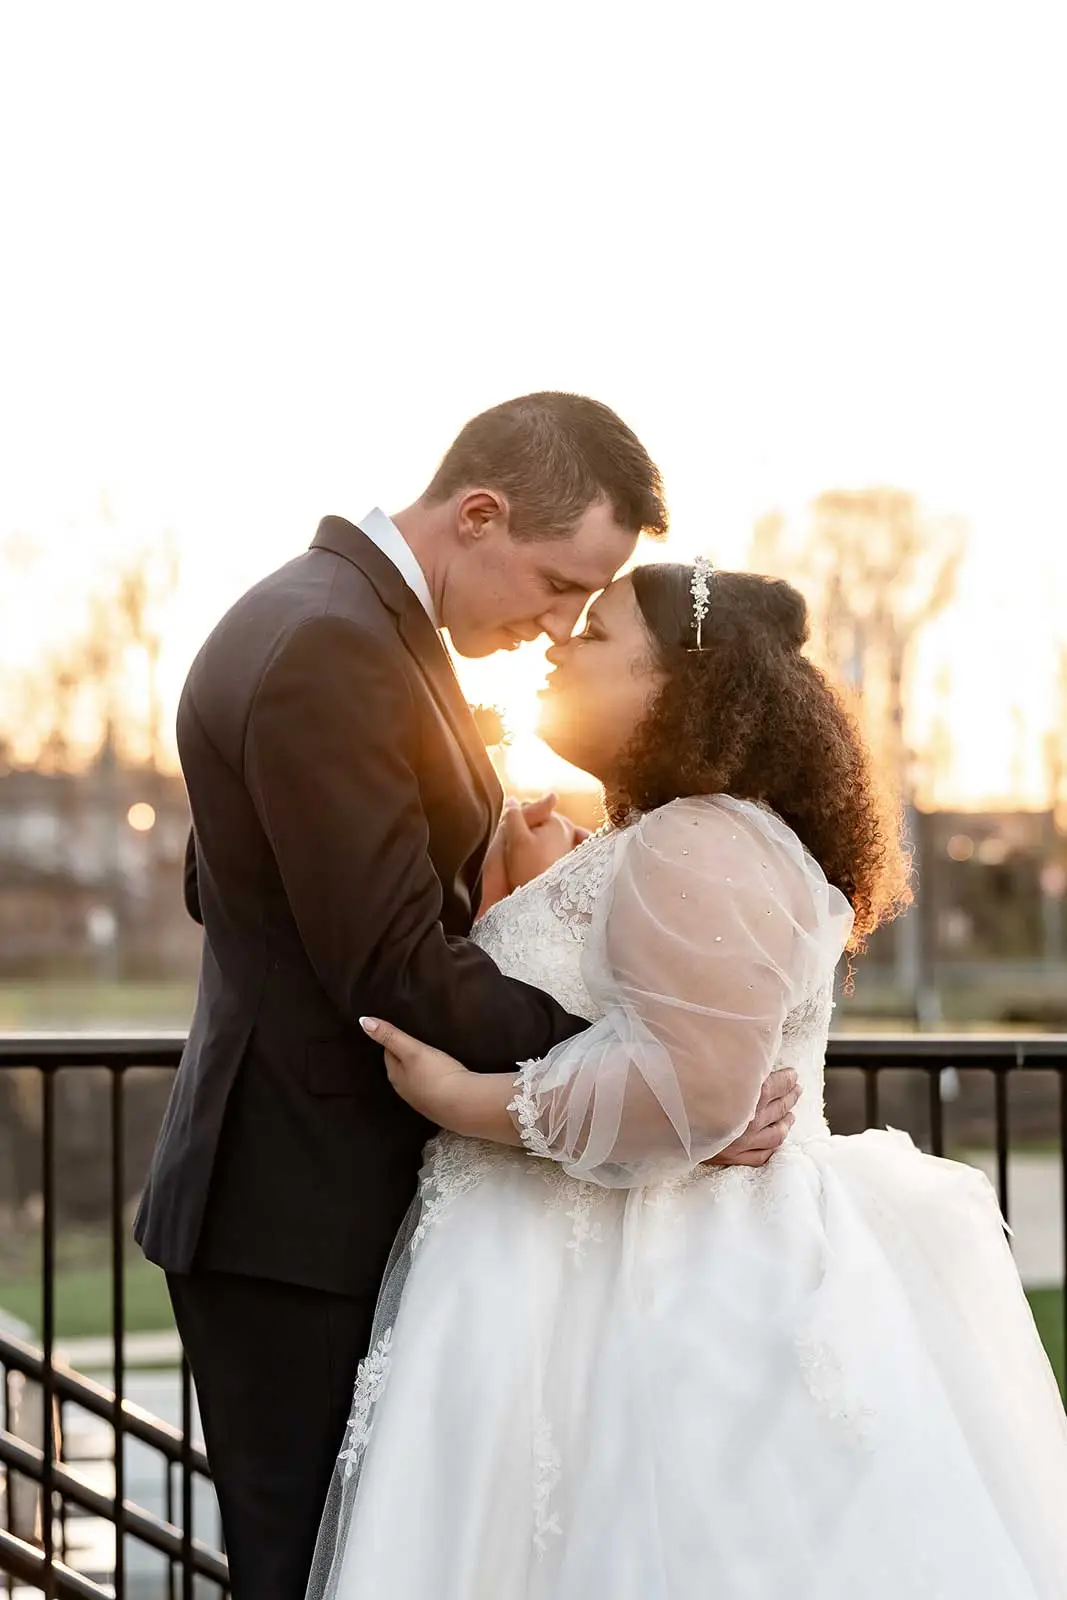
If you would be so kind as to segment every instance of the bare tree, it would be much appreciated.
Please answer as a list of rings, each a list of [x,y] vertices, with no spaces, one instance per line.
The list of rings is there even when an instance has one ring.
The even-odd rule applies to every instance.
[[[51,769],[67,770],[84,760],[121,753],[158,771],[163,745],[163,709],[159,683],[159,667],[166,630],[166,614],[178,581],[178,559],[175,538],[169,532],[159,545],[137,549],[120,562],[85,599],[83,623],[59,648],[47,652],[23,678],[19,721],[36,742],[38,762]]]
[[[965,531],[959,520],[927,516],[912,494],[893,488],[830,491],[818,497],[805,524],[794,526],[775,513],[762,519],[754,529],[752,556],[756,567],[792,579],[805,594],[812,614],[814,651],[835,680],[853,691],[869,741],[883,770],[895,782],[906,813],[922,891],[915,907],[896,924],[897,979],[912,997],[917,1020],[938,1021],[940,1006],[932,971],[935,920],[934,861],[923,856],[924,830],[915,806],[920,789],[928,790],[933,762],[952,758],[945,716],[921,753],[908,714],[916,645],[927,625],[947,608],[954,595],[966,545]]]
[[[1050,803],[1059,829],[1067,835],[1067,632],[1057,640],[1055,664],[1056,684],[1056,699],[1055,722],[1048,741],[1048,764]]]
[[[134,665],[143,664],[145,689],[141,728],[148,765],[158,772],[163,741],[163,711],[159,685],[159,665],[163,646],[166,609],[177,587],[179,566],[176,544],[170,531],[156,549],[142,551],[137,558],[124,566],[118,574],[115,595],[116,607],[128,653],[132,655]]]
[[[951,603],[966,546],[965,530],[956,519],[928,517],[911,494],[894,488],[828,491],[815,500],[808,523],[794,527],[776,513],[762,519],[753,532],[752,551],[756,566],[790,578],[805,592],[812,614],[815,651],[835,679],[852,687],[862,704],[866,734],[909,803],[915,796],[918,757],[909,737],[907,709],[915,647],[925,627]]]
[[[951,716],[952,671],[949,665],[945,662],[936,673],[933,685],[935,708],[925,749],[924,764],[926,771],[926,787],[934,809],[946,803],[946,796],[941,790],[941,781],[951,774],[955,762],[956,746]]]

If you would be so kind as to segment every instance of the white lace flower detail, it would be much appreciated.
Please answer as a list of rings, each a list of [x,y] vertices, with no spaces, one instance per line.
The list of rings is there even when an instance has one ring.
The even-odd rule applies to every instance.
[[[586,840],[547,871],[492,906],[474,925],[471,939],[488,953],[506,975],[516,977],[548,993],[567,1011],[593,1022],[601,1012],[587,991],[581,968],[581,953],[592,924],[596,904],[606,881],[616,845],[616,832],[612,831]]]
[[[561,1459],[552,1439],[551,1427],[546,1416],[542,1412],[535,1423],[533,1438],[534,1467],[533,1476],[533,1527],[532,1542],[541,1560],[547,1552],[549,1535],[561,1536],[562,1530],[557,1512],[550,1511],[551,1497],[562,1476]]]
[[[495,1147],[482,1142],[441,1134],[430,1141],[425,1150],[426,1164],[420,1178],[420,1216],[408,1246],[413,1254],[430,1228],[438,1223],[456,1197],[474,1188],[507,1157],[505,1147]]]
[[[795,1345],[799,1355],[802,1373],[809,1392],[825,1414],[840,1424],[864,1447],[871,1447],[878,1414],[852,1393],[839,1355],[831,1343],[813,1333],[797,1337]]]
[[[534,1085],[535,1074],[540,1063],[535,1059],[521,1064],[516,1086],[518,1093],[506,1108],[514,1120],[525,1147],[533,1155],[552,1160],[552,1153],[545,1138],[538,1125],[539,1115]]]
[[[390,1368],[393,1330],[391,1326],[377,1342],[374,1348],[359,1365],[354,1391],[353,1405],[348,1424],[345,1447],[340,1452],[339,1459],[345,1461],[345,1478],[350,1477],[366,1450],[373,1428],[372,1412],[383,1391]]]
[[[591,836],[567,855],[545,876],[544,889],[547,905],[564,926],[569,937],[580,942],[584,939],[606,877],[612,851],[602,843],[614,829],[606,828]]]
[[[573,1189],[573,1204],[565,1213],[572,1223],[571,1235],[566,1248],[574,1253],[575,1260],[580,1260],[584,1254],[587,1243],[602,1243],[603,1236],[600,1222],[594,1219],[594,1205],[599,1191],[597,1186],[578,1180],[571,1180],[569,1187]]]

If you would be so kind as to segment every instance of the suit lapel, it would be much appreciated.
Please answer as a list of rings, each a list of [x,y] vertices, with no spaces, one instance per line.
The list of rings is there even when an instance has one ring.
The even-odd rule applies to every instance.
[[[474,717],[466,700],[445,646],[418,599],[405,585],[405,605],[398,618],[401,638],[422,672],[455,737],[463,749],[472,772],[495,813],[499,809],[501,797],[500,785]]]
[[[341,556],[356,565],[372,583],[383,603],[394,613],[402,641],[419,668],[464,754],[474,777],[495,815],[499,812],[502,796],[498,779],[443,642],[420,603],[392,562],[361,530],[340,517],[327,517],[321,522],[312,545]]]

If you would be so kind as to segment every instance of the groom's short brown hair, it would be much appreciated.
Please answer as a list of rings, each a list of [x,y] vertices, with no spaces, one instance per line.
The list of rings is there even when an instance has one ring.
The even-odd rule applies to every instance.
[[[528,539],[567,537],[590,505],[607,500],[619,525],[635,533],[644,531],[657,538],[667,533],[668,521],[660,472],[633,431],[608,407],[588,397],[560,392],[540,392],[504,402],[468,421],[443,459],[423,498],[437,504],[462,490],[479,487],[495,490],[507,499],[512,537]]]

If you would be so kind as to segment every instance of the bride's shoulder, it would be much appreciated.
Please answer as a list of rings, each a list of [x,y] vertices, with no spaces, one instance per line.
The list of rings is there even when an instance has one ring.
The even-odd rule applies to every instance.
[[[708,837],[726,833],[737,839],[753,833],[763,835],[775,828],[796,837],[774,813],[756,802],[741,800],[726,794],[703,794],[677,798],[644,814],[635,821],[635,830],[647,837],[683,835],[685,830],[695,828]]]
[[[689,857],[696,849],[719,860],[774,857],[783,867],[810,869],[814,862],[796,833],[777,813],[761,803],[721,793],[681,797],[642,815],[634,829],[635,836],[662,855]]]

